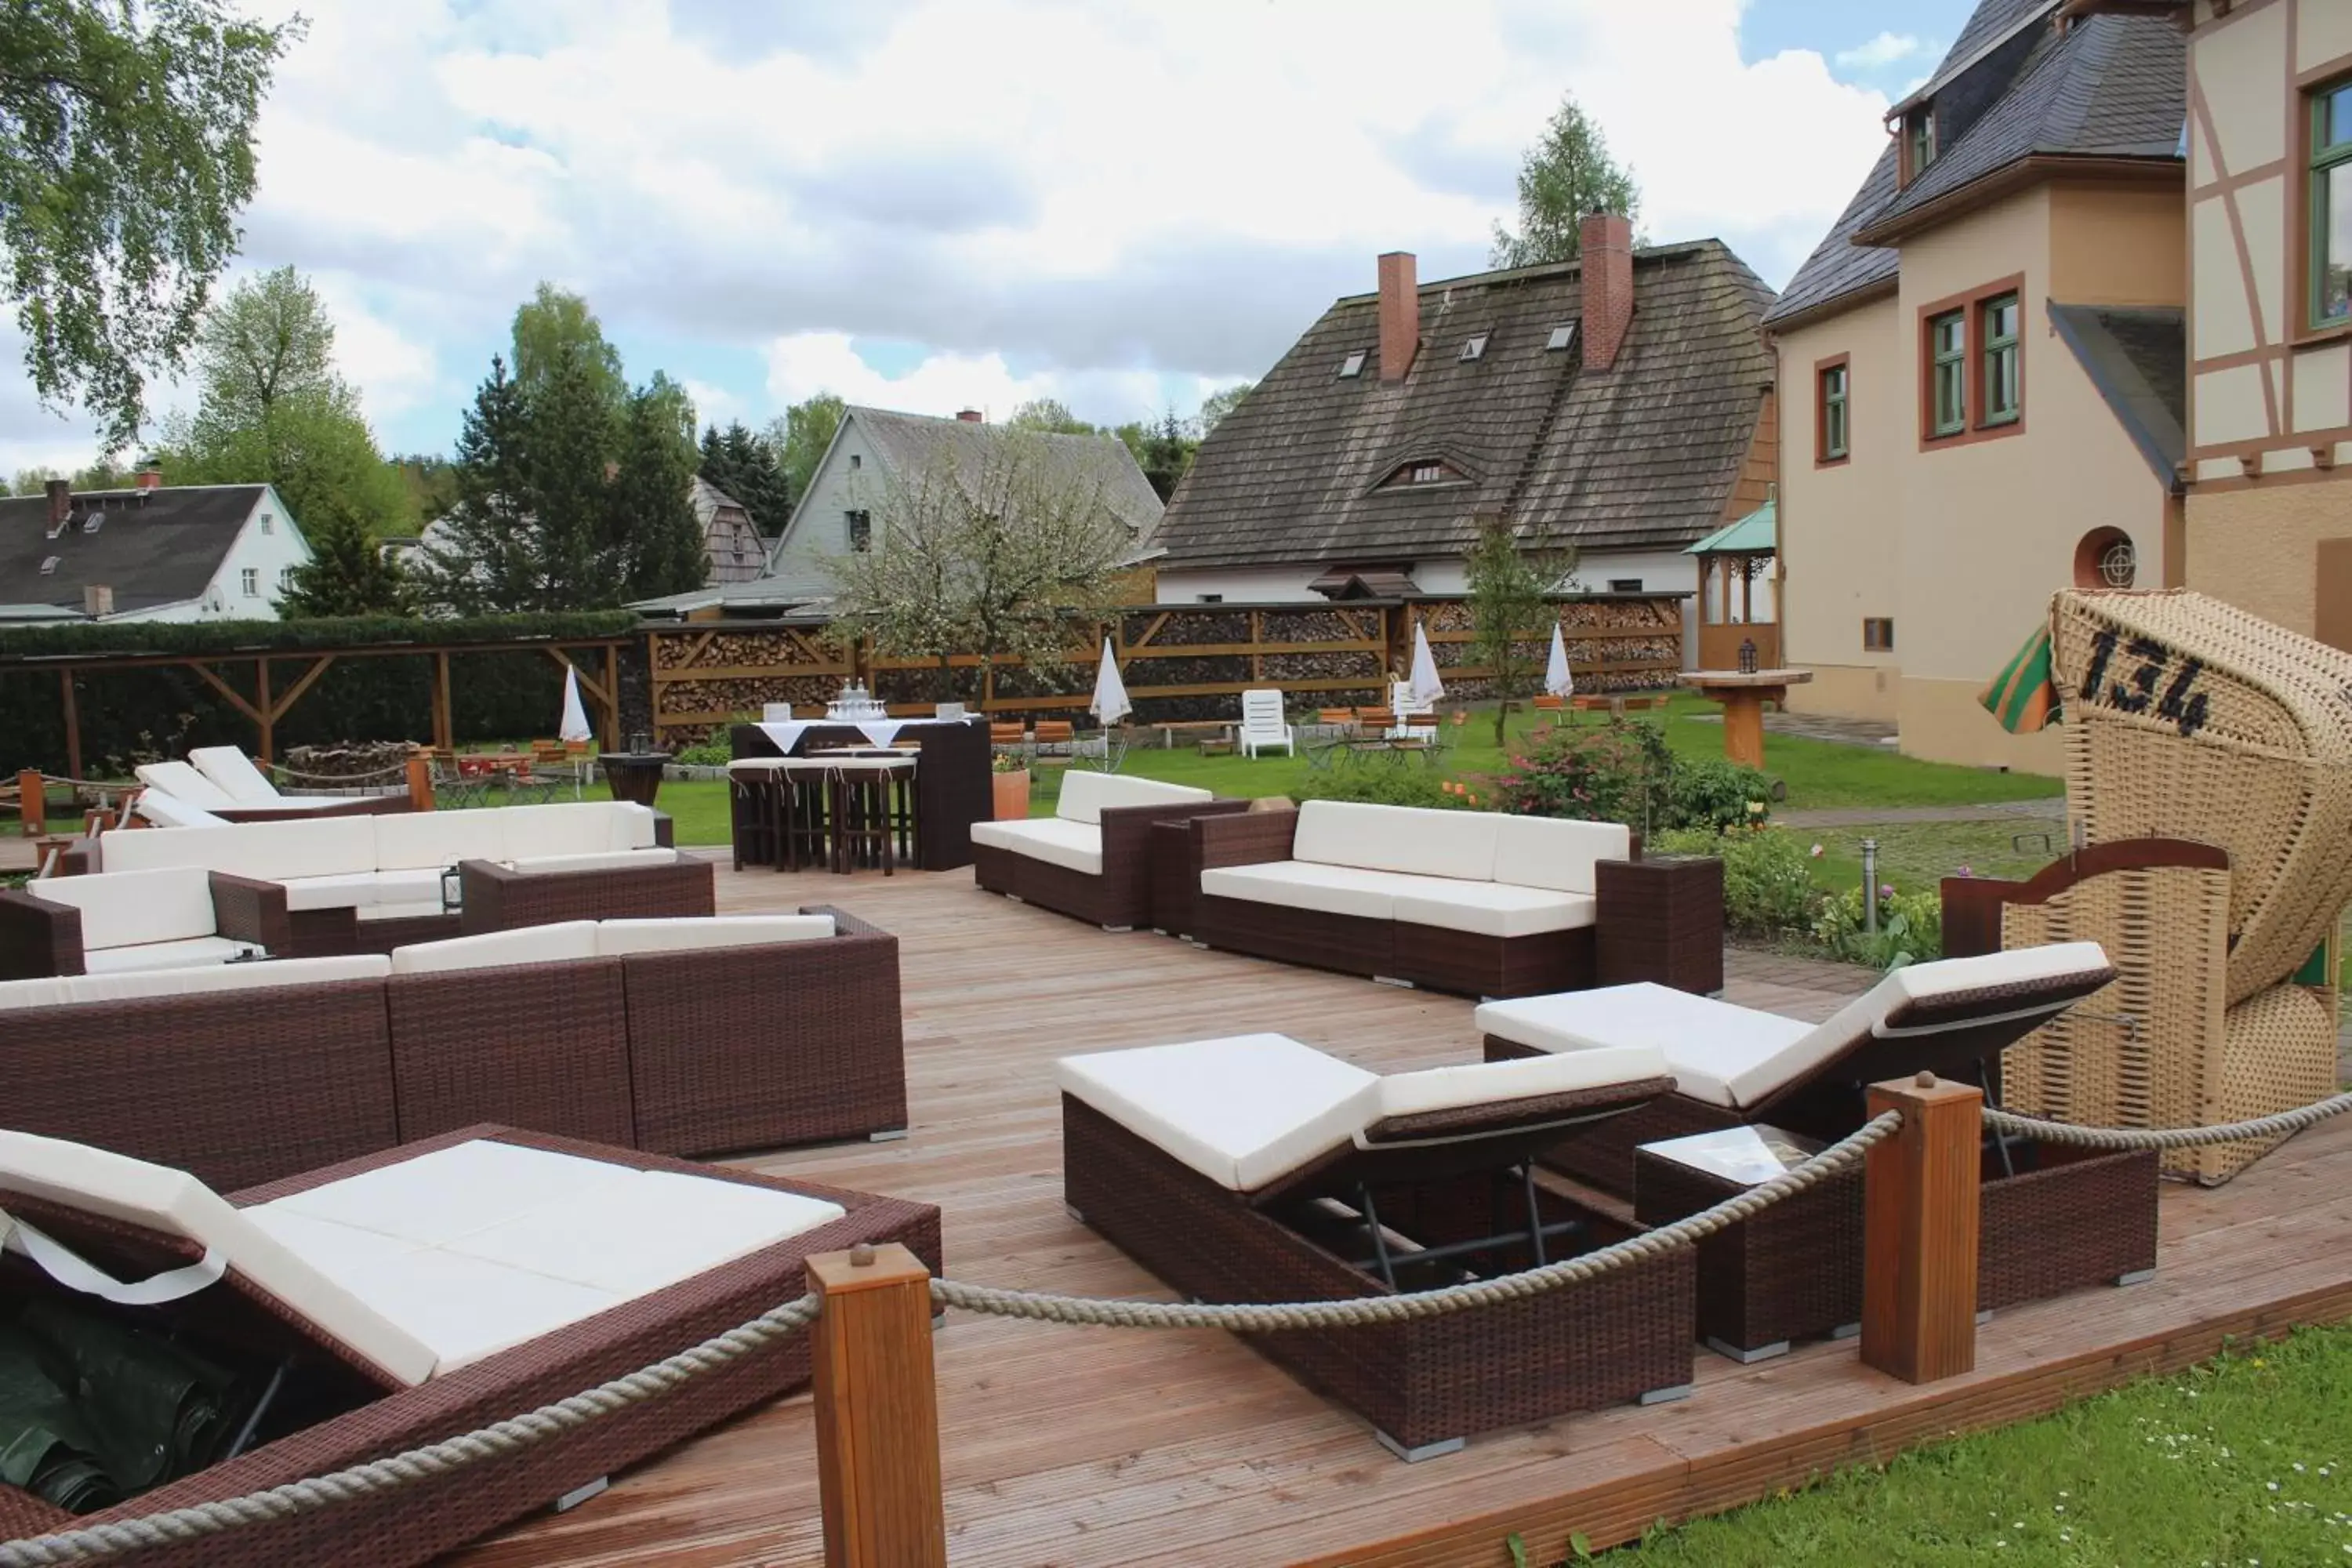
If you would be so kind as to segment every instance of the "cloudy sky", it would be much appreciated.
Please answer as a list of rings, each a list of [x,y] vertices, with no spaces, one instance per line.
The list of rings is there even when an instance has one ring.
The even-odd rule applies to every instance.
[[[281,68],[260,128],[260,193],[247,216],[241,270],[291,263],[312,277],[337,318],[339,357],[388,451],[444,451],[519,302],[543,278],[586,294],[637,379],[660,367],[691,387],[705,420],[761,422],[814,391],[932,414],[1050,395],[1103,423],[1192,408],[1206,390],[1259,374],[1334,296],[1370,289],[1378,251],[1416,250],[1424,279],[1478,269],[1495,218],[1510,216],[1517,160],[1567,90],[1598,119],[1644,191],[1643,228],[1656,241],[1720,236],[1777,288],[1819,238],[1882,146],[1881,111],[1930,69],[1970,9],[1968,0],[299,0],[311,29]],[[89,459],[87,427],[34,409],[11,341],[0,410],[0,470]],[[289,0],[247,0],[264,15],[297,8]]]

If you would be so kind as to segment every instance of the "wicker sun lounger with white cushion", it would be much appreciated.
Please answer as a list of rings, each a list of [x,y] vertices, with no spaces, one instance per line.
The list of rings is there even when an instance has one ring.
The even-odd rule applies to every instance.
[[[1642,1046],[1660,1050],[1678,1089],[1591,1135],[1562,1143],[1546,1163],[1617,1194],[1632,1191],[1633,1149],[1643,1143],[1760,1121],[1823,1138],[1841,1137],[1862,1125],[1864,1085],[1927,1070],[1997,1091],[2000,1051],[2112,981],[2116,972],[2098,944],[2079,942],[1904,966],[1819,1026],[1647,984],[1487,1003],[1475,1014],[1490,1060]]]
[[[0,1132],[0,1229],[12,1232],[0,1263],[0,1306],[36,1300],[163,1334],[235,1372],[251,1411],[249,1442],[199,1469],[79,1520],[24,1491],[0,1486],[0,1513],[12,1535],[58,1530],[244,1494],[397,1451],[512,1415],[672,1354],[802,1293],[805,1258],[865,1241],[901,1240],[938,1268],[938,1211],[923,1205],[493,1128],[475,1128],[224,1199],[184,1173],[77,1144]],[[137,1563],[302,1562],[422,1563],[807,1379],[806,1337],[794,1335],[527,1453],[315,1513],[130,1553]]]
[[[1538,1188],[1529,1165],[1534,1152],[1589,1124],[1618,1116],[1672,1089],[1658,1051],[1641,1047],[1378,1076],[1281,1035],[1257,1035],[1063,1058],[1057,1068],[1064,1106],[1066,1198],[1073,1212],[1181,1292],[1211,1301],[1263,1302],[1381,1297],[1570,1256],[1627,1234]],[[1677,1247],[1586,1282],[1517,1300],[1401,1324],[1251,1335],[1248,1342],[1368,1418],[1385,1444],[1409,1458],[1451,1450],[1469,1435],[1623,1400],[1675,1397],[1689,1385],[1694,1310],[1691,1254]]]

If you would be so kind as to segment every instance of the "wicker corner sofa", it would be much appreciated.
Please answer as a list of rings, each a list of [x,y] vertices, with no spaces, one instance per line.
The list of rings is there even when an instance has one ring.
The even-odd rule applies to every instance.
[[[971,830],[977,887],[1078,918],[1117,932],[1151,924],[1153,861],[1150,837],[1154,824],[1247,811],[1249,801],[1217,798],[1206,790],[1141,778],[1073,769],[1063,775],[1055,814],[1053,817],[975,824]]]
[[[257,953],[290,952],[294,943],[287,892],[281,885],[198,868],[179,868],[102,876],[50,878],[20,889],[0,889],[0,980],[219,964]]]
[[[1596,886],[1598,860],[1631,858],[1637,845],[1628,828],[1613,824],[1310,799],[1297,809],[1203,817],[1194,825],[1192,936],[1205,946],[1484,997],[1508,997],[1587,987],[1596,976],[1596,928],[1610,917]]]
[[[46,1255],[96,1259],[132,1278],[188,1269],[201,1284],[167,1302],[107,1308],[22,1254],[0,1259],[0,1310],[22,1305],[160,1332],[232,1374],[226,1423],[180,1477],[80,1516],[17,1487],[0,1485],[0,1540],[54,1533],[248,1494],[390,1455],[516,1415],[688,1349],[802,1293],[811,1255],[895,1240],[940,1268],[940,1211],[921,1204],[491,1126],[476,1126],[221,1196],[191,1176],[101,1150],[0,1131],[0,1207],[43,1235]],[[209,1568],[223,1563],[361,1562],[387,1568],[425,1563],[534,1510],[593,1489],[606,1478],[725,1419],[805,1385],[812,1373],[810,1337],[801,1332],[769,1342],[671,1390],[509,1458],[220,1535],[152,1540],[118,1558],[148,1568]],[[501,1296],[500,1284],[519,1266],[530,1289]],[[373,1211],[370,1230],[342,1221],[353,1207]]]
[[[0,1062],[7,1063],[7,1125],[176,1167],[221,1186],[248,1185],[485,1120],[667,1154],[709,1154],[900,1132],[908,1124],[897,939],[840,910],[818,906],[794,915],[572,923],[413,945],[393,952],[0,983]]]

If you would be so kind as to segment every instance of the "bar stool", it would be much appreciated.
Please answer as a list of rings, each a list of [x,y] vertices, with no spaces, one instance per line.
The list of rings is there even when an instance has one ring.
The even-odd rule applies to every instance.
[[[831,830],[835,814],[831,794],[831,763],[826,759],[786,758],[780,773],[781,786],[777,792],[777,834],[781,847],[778,868],[795,871],[832,863]]]
[[[893,875],[901,838],[910,838],[913,820],[912,786],[917,759],[900,755],[837,758],[830,761],[833,870],[846,875],[862,864],[879,863],[886,876]]]
[[[732,802],[733,866],[739,871],[747,864],[781,866],[784,853],[779,836],[781,776],[785,758],[756,758],[730,761],[728,770]]]

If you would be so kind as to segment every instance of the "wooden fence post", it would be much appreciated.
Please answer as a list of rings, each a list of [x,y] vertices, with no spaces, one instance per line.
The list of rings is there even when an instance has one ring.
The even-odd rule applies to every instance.
[[[1864,1363],[1911,1384],[1922,1384],[1962,1374],[1974,1369],[1978,1286],[1982,1090],[1973,1086],[1941,1080],[1924,1071],[1915,1079],[1873,1084],[1866,1092],[1869,1116],[1896,1109],[1905,1118],[1899,1131],[1868,1150],[1864,1170],[1864,1290],[1861,1355]]]
[[[17,774],[21,833],[26,839],[46,834],[46,780],[38,770],[23,770]]]
[[[823,1306],[814,1330],[814,1393],[826,1568],[944,1568],[947,1563],[928,1268],[909,1249],[895,1243],[810,1257],[807,1281]]]
[[[406,783],[411,803],[410,810],[417,812],[430,812],[436,809],[432,782],[430,759],[422,755],[412,755],[405,763]]]

